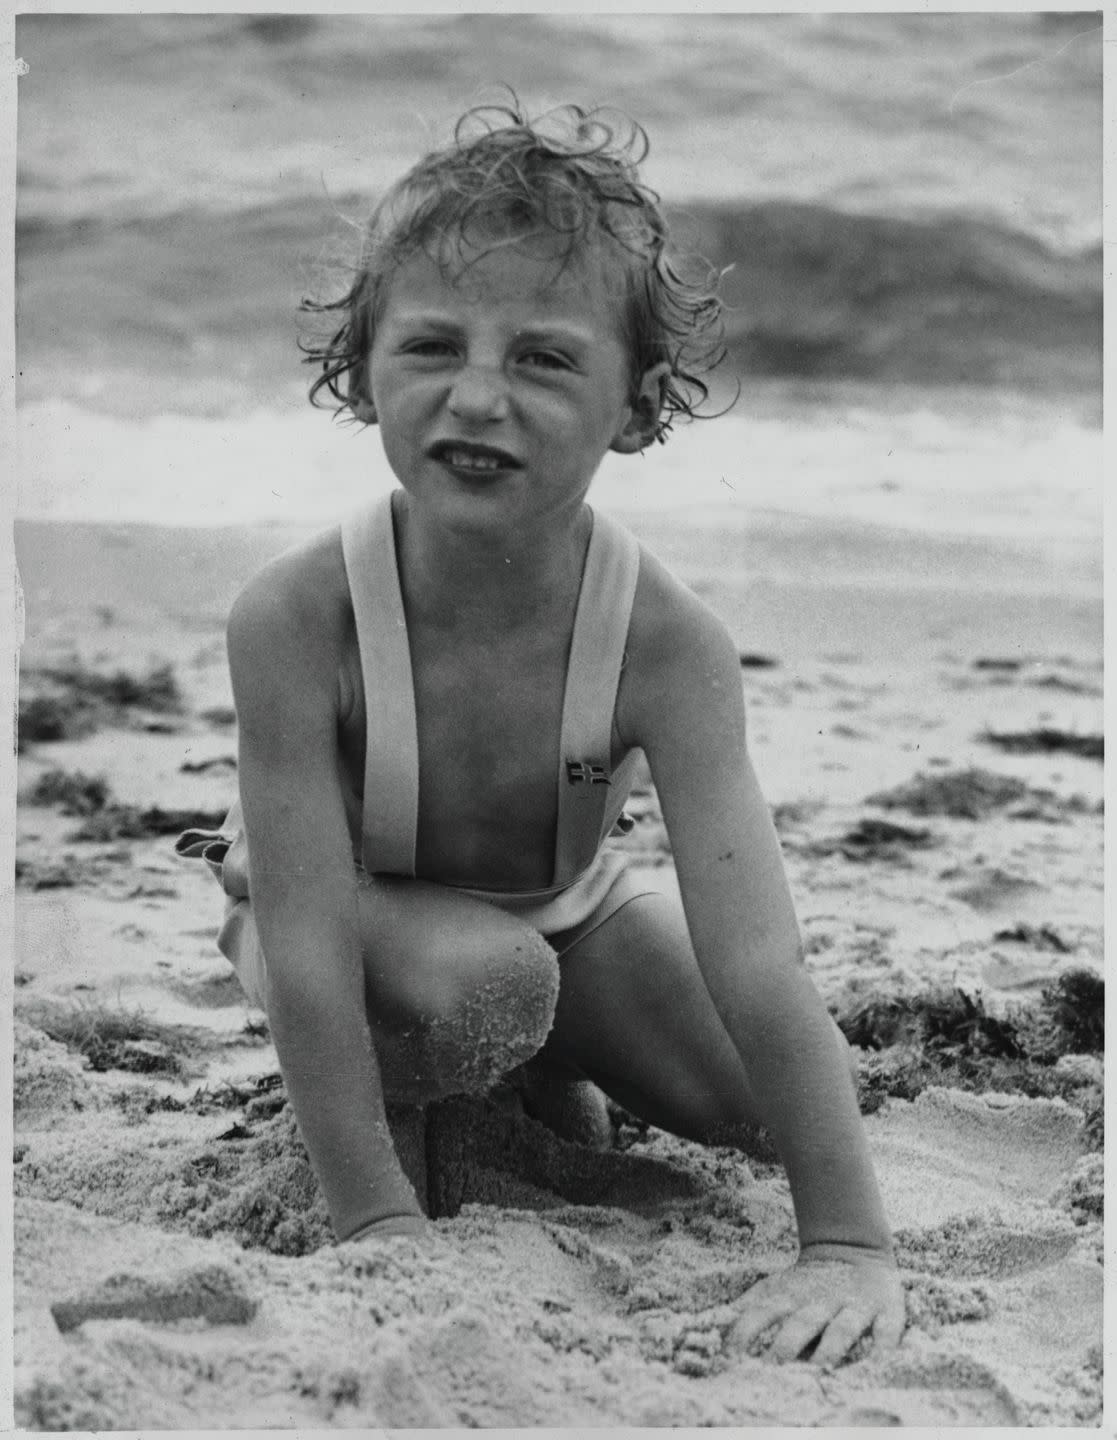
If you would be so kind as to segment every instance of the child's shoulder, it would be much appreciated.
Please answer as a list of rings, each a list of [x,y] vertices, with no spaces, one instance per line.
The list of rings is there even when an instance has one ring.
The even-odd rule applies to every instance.
[[[247,679],[254,674],[260,683],[276,681],[293,670],[306,674],[322,670],[323,678],[336,669],[352,626],[352,611],[338,526],[305,540],[272,559],[250,578],[234,600],[227,623],[227,647],[230,666]]]
[[[706,707],[711,687],[728,696],[739,683],[739,654],[727,627],[694,592],[644,548],[628,634],[626,662],[618,695],[617,717],[620,734],[645,749],[654,734],[683,732],[695,721],[695,707]]]
[[[253,630],[277,627],[289,630],[293,624],[323,622],[343,611],[349,595],[339,529],[336,525],[284,551],[270,560],[247,581],[234,600],[230,613],[230,625]]]
[[[676,576],[652,553],[641,545],[639,576],[635,594],[629,633],[629,649],[632,654],[643,657],[650,663],[661,664],[674,656],[684,656],[697,650],[723,652],[727,646],[732,647],[736,664],[736,651],[725,623],[699,596]]]

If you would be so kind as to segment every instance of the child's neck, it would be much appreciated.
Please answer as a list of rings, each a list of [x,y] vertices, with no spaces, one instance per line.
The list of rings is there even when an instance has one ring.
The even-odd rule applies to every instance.
[[[487,536],[452,530],[439,525],[404,501],[397,512],[397,547],[401,580],[410,616],[444,628],[467,626],[478,621],[512,625],[539,618],[578,594],[593,517],[585,505],[537,530]]]

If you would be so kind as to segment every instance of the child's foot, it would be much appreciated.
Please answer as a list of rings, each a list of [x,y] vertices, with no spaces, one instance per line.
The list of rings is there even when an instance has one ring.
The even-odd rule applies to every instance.
[[[519,1068],[512,1079],[521,1096],[525,1113],[546,1126],[562,1139],[594,1149],[604,1150],[612,1147],[614,1137],[605,1097],[593,1083],[561,1068],[534,1060]]]

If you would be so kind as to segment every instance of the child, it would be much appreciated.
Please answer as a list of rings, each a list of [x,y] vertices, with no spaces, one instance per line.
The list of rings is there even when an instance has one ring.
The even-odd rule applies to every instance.
[[[585,505],[586,491],[605,452],[638,453],[707,395],[696,373],[717,351],[718,301],[682,279],[667,256],[658,198],[638,181],[642,130],[619,138],[604,116],[570,108],[556,137],[512,109],[472,113],[451,146],[424,159],[388,192],[369,222],[357,282],[335,306],[345,323],[310,354],[323,368],[310,397],[325,389],[380,436],[400,490],[266,567],[235,601],[227,642],[239,725],[242,828],[210,853],[231,899],[220,944],[267,1013],[293,1110],[341,1241],[422,1233],[427,1223],[393,1147],[384,1106],[487,1086],[537,1052],[553,1073],[590,1080],[632,1112],[680,1136],[726,1141],[760,1121],[771,1133],[789,1174],[801,1244],[798,1264],[751,1289],[735,1334],[742,1347],[764,1340],[775,1357],[838,1362],[864,1334],[894,1346],[904,1325],[902,1296],[841,1040],[807,976],[777,840],[748,758],[738,655],[723,625],[624,531]],[[682,904],[637,881],[605,839],[619,819],[640,751],[647,757],[672,842]]]

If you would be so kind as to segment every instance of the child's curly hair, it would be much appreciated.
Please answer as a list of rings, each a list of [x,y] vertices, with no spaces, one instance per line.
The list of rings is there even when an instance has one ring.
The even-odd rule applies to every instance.
[[[425,157],[387,191],[365,225],[355,277],[348,291],[335,300],[304,299],[301,311],[319,316],[339,312],[345,320],[331,335],[300,340],[307,362],[321,368],[309,389],[312,403],[321,404],[324,391],[334,398],[338,414],[367,393],[367,366],[379,304],[389,272],[421,248],[428,248],[444,266],[462,265],[464,250],[484,252],[499,244],[542,233],[563,239],[562,265],[581,248],[604,239],[618,248],[624,276],[624,321],[634,388],[647,370],[665,360],[670,366],[654,436],[662,442],[676,417],[696,418],[710,391],[701,377],[724,358],[722,306],[716,292],[717,274],[705,266],[701,280],[686,279],[669,253],[667,227],[656,192],[642,183],[637,170],[650,148],[642,126],[616,113],[570,105],[531,121],[513,95],[509,104],[474,107],[457,122],[452,144]]]

